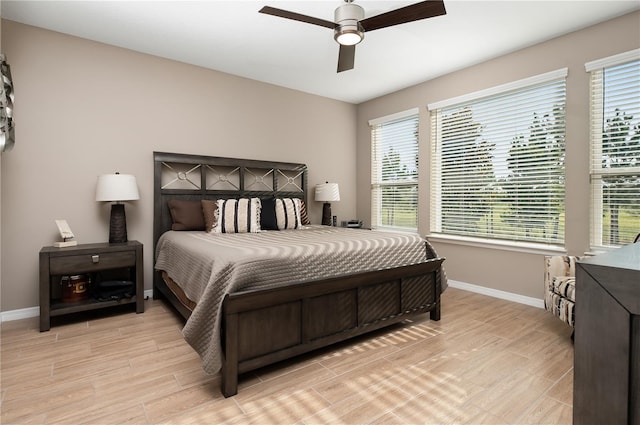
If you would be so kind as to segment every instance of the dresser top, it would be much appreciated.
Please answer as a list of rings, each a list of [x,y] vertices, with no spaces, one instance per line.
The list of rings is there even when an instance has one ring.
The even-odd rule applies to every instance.
[[[640,243],[633,244],[630,244],[606,253],[600,254],[580,261],[580,263],[587,265],[596,265],[622,269],[626,269],[640,271]]]

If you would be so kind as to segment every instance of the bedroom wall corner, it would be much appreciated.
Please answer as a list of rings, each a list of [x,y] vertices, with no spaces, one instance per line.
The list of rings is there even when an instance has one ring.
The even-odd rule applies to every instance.
[[[341,201],[333,204],[333,212],[340,218],[355,217],[356,105],[288,89],[5,20],[2,24],[2,46],[11,61],[12,73],[17,93],[15,107],[17,145],[2,161],[1,249],[2,273],[1,312],[38,306],[38,251],[59,238],[54,219],[66,219],[80,243],[106,242],[108,238],[109,205],[95,202],[95,186],[98,175],[117,171],[136,175],[141,199],[126,204],[128,238],[144,243],[145,290],[152,288],[153,237],[153,151],[158,151],[300,163],[308,164],[310,189],[326,179],[340,183]],[[322,205],[314,201],[311,189],[309,209],[313,223],[320,223]]]

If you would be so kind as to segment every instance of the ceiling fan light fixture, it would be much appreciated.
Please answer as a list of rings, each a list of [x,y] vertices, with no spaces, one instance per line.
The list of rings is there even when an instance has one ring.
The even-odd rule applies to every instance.
[[[335,9],[334,15],[336,26],[334,32],[334,38],[339,44],[347,46],[355,45],[361,42],[364,37],[364,30],[359,21],[364,18],[364,9],[360,6],[352,3],[348,0],[346,0],[346,3]]]
[[[348,24],[340,25],[335,29],[334,38],[339,44],[348,46],[355,45],[359,43],[363,40],[364,36],[364,32],[356,20],[355,25]]]

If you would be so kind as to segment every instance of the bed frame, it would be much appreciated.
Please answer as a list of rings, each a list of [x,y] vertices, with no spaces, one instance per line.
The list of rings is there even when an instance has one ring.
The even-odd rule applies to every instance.
[[[225,398],[237,394],[238,375],[286,359],[396,323],[416,315],[430,312],[430,320],[440,320],[441,266],[444,258],[432,258],[423,263],[378,271],[360,273],[267,289],[246,291],[228,294],[223,301],[221,390]],[[154,253],[159,237],[170,228],[172,223],[167,203],[170,199],[194,200],[248,197],[297,197],[307,201],[307,166],[299,164],[154,152]],[[186,320],[192,312],[168,286],[160,272],[154,270],[154,298],[165,297]]]

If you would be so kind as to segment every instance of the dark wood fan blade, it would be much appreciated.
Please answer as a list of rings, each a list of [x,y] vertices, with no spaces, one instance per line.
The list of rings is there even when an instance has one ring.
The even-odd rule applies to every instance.
[[[355,53],[355,45],[340,45],[337,72],[339,73],[345,71],[350,70],[354,68]]]
[[[284,18],[299,21],[324,27],[334,29],[336,25],[334,22],[328,21],[318,18],[312,17],[294,12],[284,10],[268,6],[264,6],[263,8],[259,10],[259,13],[262,13]]]
[[[407,6],[374,16],[365,19],[360,22],[365,31],[370,31],[404,23],[425,19],[446,14],[445,6],[443,1],[435,0],[430,0]]]

